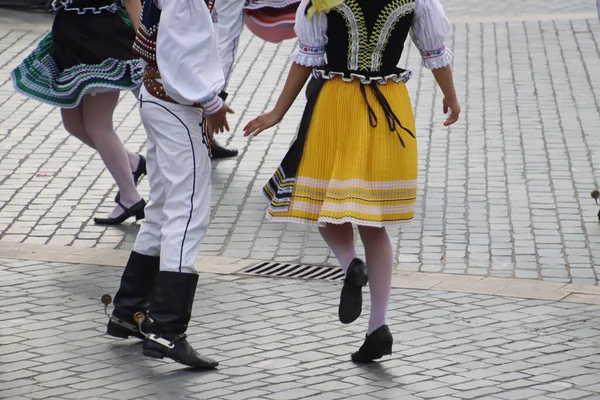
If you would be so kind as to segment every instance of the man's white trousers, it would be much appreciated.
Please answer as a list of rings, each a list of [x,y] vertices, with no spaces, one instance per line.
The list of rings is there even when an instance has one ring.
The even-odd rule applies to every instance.
[[[136,239],[133,250],[144,255],[160,256],[160,271],[166,271],[188,273],[196,273],[194,265],[202,240],[206,233],[210,216],[211,184],[211,165],[205,140],[202,121],[202,111],[196,108],[165,102],[150,95],[143,85],[140,90],[139,102],[140,114],[147,136],[147,169],[150,188],[149,201],[145,209],[145,218]]]

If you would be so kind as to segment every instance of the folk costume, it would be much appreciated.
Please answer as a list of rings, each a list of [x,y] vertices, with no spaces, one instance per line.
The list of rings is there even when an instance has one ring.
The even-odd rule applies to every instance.
[[[53,7],[57,12],[53,22],[52,30],[41,40],[37,47],[12,73],[13,82],[16,90],[28,97],[61,108],[75,108],[85,95],[112,90],[133,90],[142,82],[143,69],[131,51],[135,36],[132,25],[120,0],[54,0]]]
[[[117,195],[116,201],[118,205],[107,218],[94,218],[95,223],[105,225],[117,225],[132,217],[138,220],[144,218],[144,202],[135,188],[141,177],[146,174],[145,161],[142,156],[127,151],[113,129],[112,115],[118,100],[118,93],[104,93],[138,89],[142,80],[143,70],[138,60],[132,53],[135,31],[121,0],[55,0],[52,5],[56,13],[51,30],[40,42],[34,51],[11,72],[14,88],[25,96],[60,108],[64,127],[71,134],[93,149],[97,150],[124,196]]]
[[[139,99],[140,114],[147,134],[147,165],[150,188],[150,199],[146,209],[146,219],[142,225],[121,280],[121,286],[115,297],[115,309],[107,327],[107,333],[119,337],[144,334],[143,354],[147,356],[159,358],[167,357],[186,365],[198,368],[215,368],[219,363],[195,352],[186,339],[185,333],[190,319],[198,277],[194,264],[209,222],[211,191],[211,167],[203,118],[219,111],[224,105],[222,92],[224,79],[218,53],[213,21],[217,18],[213,1],[173,0],[145,0],[142,22],[134,47],[135,52],[144,60],[146,67]],[[148,322],[140,327],[133,318],[137,311],[148,312]]]
[[[371,309],[366,339],[360,349],[351,355],[354,362],[369,362],[391,353],[393,340],[386,318],[390,295],[394,259],[392,246],[384,226],[407,223],[413,220],[417,189],[417,145],[414,119],[406,84],[412,73],[397,66],[410,33],[428,68],[442,68],[450,63],[452,55],[443,43],[450,26],[439,0],[303,0],[297,11],[295,28],[300,44],[299,50],[292,55],[293,63],[312,68],[312,78],[307,89],[307,103],[296,139],[277,170],[262,191],[270,201],[266,216],[274,222],[295,222],[318,226],[320,233],[338,259],[345,272],[338,313],[340,322],[348,324],[360,317],[362,306],[362,289],[368,281],[371,295]],[[352,223],[357,225],[366,252],[367,264],[355,257]]]
[[[428,68],[440,68],[450,63],[452,54],[444,45],[444,38],[450,28],[439,0],[358,1],[322,1],[300,4],[296,18],[296,31],[300,44],[299,50],[292,55],[293,62],[313,68],[314,78],[297,138],[278,169],[263,190],[270,202],[267,215],[270,220],[281,222],[299,222],[314,225],[328,223],[339,224],[347,222],[374,227],[406,223],[413,220],[417,178],[417,148],[415,127],[410,99],[405,85],[412,73],[397,67],[409,31]],[[327,9],[327,3],[338,4]]]

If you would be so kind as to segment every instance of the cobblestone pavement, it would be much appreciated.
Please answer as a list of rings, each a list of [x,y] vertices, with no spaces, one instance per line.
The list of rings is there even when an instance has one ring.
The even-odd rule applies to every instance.
[[[598,209],[588,194],[600,178],[594,161],[600,150],[600,112],[598,101],[600,86],[599,26],[593,1],[578,0],[573,2],[448,0],[445,7],[456,22],[447,43],[455,53],[456,84],[464,107],[463,121],[448,131],[442,127],[441,96],[430,74],[423,67],[414,46],[409,49],[401,61],[415,73],[409,85],[417,118],[420,152],[419,198],[415,223],[405,228],[389,230],[395,240],[399,270],[528,278],[587,284],[597,284],[600,255],[600,225],[596,217]],[[138,228],[136,224],[114,228],[94,227],[90,216],[111,210],[115,187],[99,157],[63,132],[57,111],[14,93],[8,74],[44,34],[43,29],[24,29],[22,16],[13,25],[0,25],[0,241],[130,249]],[[285,79],[294,40],[273,46],[244,33],[231,87],[234,133],[220,139],[240,149],[239,158],[214,162],[213,222],[202,247],[203,254],[310,263],[336,263],[316,232],[301,226],[271,224],[263,219],[265,204],[260,191],[293,140],[304,102],[300,99],[279,127],[248,142],[239,132],[244,123],[273,105]],[[133,96],[125,94],[116,113],[117,130],[130,150],[144,151],[144,136]],[[495,17],[495,22],[476,22],[485,17]],[[544,13],[540,22],[530,15]],[[147,194],[147,180],[140,187]],[[523,21],[513,21],[524,13]]]
[[[260,278],[202,273],[196,296],[193,320],[189,330],[190,340],[199,350],[219,360],[222,365],[215,372],[195,372],[175,364],[143,357],[138,342],[134,340],[118,341],[102,335],[106,319],[99,298],[104,293],[114,294],[122,268],[0,259],[0,399],[221,399],[226,400],[249,399],[281,400],[292,399],[398,399],[402,400],[433,399],[443,400],[462,399],[513,400],[600,399],[600,306],[421,290],[393,290],[390,323],[395,336],[394,355],[376,364],[361,366],[349,362],[349,354],[361,344],[366,324],[366,315],[350,326],[338,324],[336,309],[340,286],[329,282]]]

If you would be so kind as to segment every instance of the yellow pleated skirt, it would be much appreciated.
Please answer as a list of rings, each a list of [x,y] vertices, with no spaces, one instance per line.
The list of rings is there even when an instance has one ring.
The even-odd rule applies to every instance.
[[[371,90],[365,90],[368,103],[374,112],[377,122],[375,128],[369,118],[369,109],[360,89],[361,84],[357,79],[347,83],[338,77],[324,82],[316,101],[297,171],[293,180],[289,182],[291,194],[285,208],[279,207],[272,202],[266,217],[275,222],[296,222],[314,225],[353,223],[359,225],[379,227],[410,222],[413,218],[417,187],[418,161],[416,140],[399,127],[393,132],[390,128],[382,107]],[[408,91],[404,83],[389,82],[378,87],[403,127],[415,133],[414,119]],[[402,137],[403,146],[398,136]]]

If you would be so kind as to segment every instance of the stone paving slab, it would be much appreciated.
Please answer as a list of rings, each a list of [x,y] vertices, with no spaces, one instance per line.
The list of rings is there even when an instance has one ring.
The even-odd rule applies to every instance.
[[[448,14],[457,20],[447,43],[455,52],[456,83],[465,112],[462,122],[449,130],[442,128],[441,97],[429,72],[423,69],[415,48],[409,45],[401,63],[415,72],[409,86],[417,118],[420,152],[419,196],[416,219],[410,227],[389,230],[395,243],[399,271],[535,279],[558,283],[598,284],[600,245],[600,225],[596,217],[598,209],[588,194],[600,181],[595,159],[600,151],[599,75],[595,73],[600,67],[600,29],[593,2],[578,0],[573,2],[507,1],[444,1]],[[111,210],[115,187],[99,157],[65,134],[56,111],[14,93],[8,74],[45,33],[40,30],[15,29],[1,24],[0,33],[0,242],[130,249],[139,227],[135,224],[112,228],[94,226],[90,217]],[[221,140],[241,149],[239,158],[214,163],[212,223],[202,248],[202,255],[319,264],[337,263],[315,230],[301,226],[271,224],[263,218],[265,206],[260,190],[292,142],[305,100],[299,99],[279,127],[248,142],[239,132],[245,122],[273,105],[285,79],[294,40],[274,46],[244,33],[231,85],[234,133],[223,136]],[[133,96],[125,93],[117,110],[116,127],[129,150],[144,151],[144,136]],[[141,193],[147,195],[147,180],[142,180]]]
[[[115,294],[122,268],[26,260],[0,259],[0,399],[128,399],[256,399],[275,400],[298,399],[438,399],[543,400],[600,398],[600,306],[426,290],[393,289],[389,323],[395,336],[394,355],[376,364],[361,366],[349,362],[349,354],[361,344],[366,324],[366,315],[350,326],[339,325],[336,312],[340,285],[329,282],[257,278],[201,273],[189,339],[199,350],[219,360],[222,364],[216,372],[196,372],[172,363],[142,357],[139,342],[132,340],[118,341],[102,335],[106,319],[99,298],[105,293]]]

